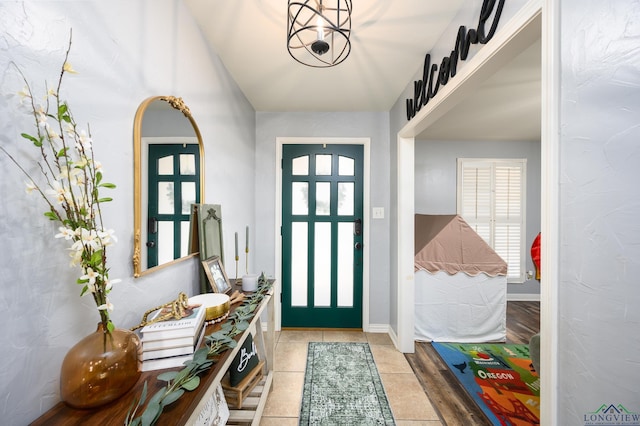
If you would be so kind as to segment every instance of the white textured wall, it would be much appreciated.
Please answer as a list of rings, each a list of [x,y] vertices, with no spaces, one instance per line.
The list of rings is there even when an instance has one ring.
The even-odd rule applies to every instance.
[[[97,156],[104,166],[106,178],[117,185],[113,203],[105,205],[104,214],[107,225],[115,230],[120,241],[108,252],[111,277],[123,279],[111,293],[115,308],[112,317],[117,326],[130,327],[137,323],[145,310],[176,297],[179,291],[194,293],[198,278],[196,261],[186,262],[139,279],[132,279],[133,185],[132,139],[134,114],[140,102],[152,95],[175,95],[183,97],[199,125],[205,144],[206,168],[206,202],[223,204],[226,253],[233,252],[233,232],[253,223],[255,113],[217,58],[205,44],[192,18],[179,0],[111,1],[0,1],[0,144],[22,159],[31,153],[18,134],[32,129],[30,119],[17,111],[14,93],[23,88],[9,62],[18,63],[35,84],[56,80],[68,39],[69,29],[73,28],[73,44],[70,61],[80,74],[68,77],[63,89],[79,123],[90,123]],[[22,425],[31,421],[59,401],[58,384],[60,363],[69,347],[94,330],[99,317],[91,299],[79,297],[79,287],[75,283],[78,273],[68,267],[68,257],[61,242],[53,238],[57,228],[42,216],[44,210],[43,201],[25,193],[23,177],[4,155],[0,154],[0,313],[0,423],[4,425]]]
[[[632,412],[640,413],[640,366],[640,340],[638,334],[640,323],[640,289],[637,278],[640,273],[640,227],[637,222],[640,215],[639,163],[640,155],[640,54],[638,40],[640,33],[640,3],[636,0],[560,0],[560,76],[560,150],[559,247],[559,282],[548,284],[558,286],[558,323],[545,333],[554,333],[558,341],[558,352],[551,355],[557,360],[558,388],[544,388],[544,375],[542,392],[549,392],[559,411],[550,425],[585,426],[585,416],[599,409],[602,404],[622,405]],[[393,134],[403,126],[404,95],[391,110],[390,128]],[[395,141],[392,137],[391,151],[395,151]],[[392,226],[392,246],[395,233]]]
[[[559,414],[558,425],[583,425],[585,414],[597,410],[601,404],[621,404],[631,411],[640,413],[640,287],[638,279],[640,272],[640,79],[640,2],[629,0],[562,0],[560,4],[561,28],[560,157],[560,229],[558,353],[559,388],[557,392]]]
[[[386,113],[277,113],[257,112],[256,117],[256,155],[257,159],[256,192],[256,226],[262,243],[256,255],[256,262],[258,269],[272,274],[275,268],[274,237],[274,226],[276,222],[275,199],[276,187],[276,137],[367,137],[371,139],[371,156],[370,201],[371,207],[383,207],[388,213],[390,204],[388,120]],[[371,308],[369,322],[373,324],[389,324],[389,235],[389,218],[385,213],[385,219],[370,219],[370,304]]]

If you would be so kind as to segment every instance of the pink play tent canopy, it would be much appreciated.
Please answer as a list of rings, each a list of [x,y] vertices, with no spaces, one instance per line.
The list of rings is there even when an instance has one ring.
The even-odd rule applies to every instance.
[[[484,273],[490,276],[507,275],[507,263],[458,215],[427,215],[415,214],[415,249],[414,266],[416,271],[423,270],[433,273],[444,271],[452,275],[462,272],[472,277]]]

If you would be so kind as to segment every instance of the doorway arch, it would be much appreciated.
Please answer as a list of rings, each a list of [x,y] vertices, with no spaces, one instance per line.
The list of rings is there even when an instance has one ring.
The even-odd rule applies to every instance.
[[[553,424],[557,413],[557,407],[552,390],[557,388],[556,360],[557,344],[554,330],[557,323],[557,291],[551,284],[557,274],[557,234],[558,211],[556,186],[558,165],[557,108],[554,104],[557,91],[557,80],[553,71],[557,49],[554,44],[557,39],[557,16],[551,8],[551,1],[545,1],[545,15],[543,20],[542,2],[529,2],[507,23],[503,29],[468,62],[446,86],[441,86],[437,96],[429,101],[397,134],[397,214],[396,303],[395,310],[397,329],[395,342],[399,350],[410,353],[414,352],[414,310],[413,299],[415,283],[413,279],[414,199],[414,158],[415,138],[443,117],[467,96],[479,87],[483,82],[536,40],[542,39],[542,67],[541,182],[541,230],[544,237],[542,243],[542,261],[541,300],[542,362],[544,373],[541,378],[546,390],[541,392],[541,424]]]

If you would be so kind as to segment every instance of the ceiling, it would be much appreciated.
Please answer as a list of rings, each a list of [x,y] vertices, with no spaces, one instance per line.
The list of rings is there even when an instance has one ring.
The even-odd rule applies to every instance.
[[[464,0],[371,0],[354,2],[352,17],[351,55],[342,63],[332,68],[311,68],[298,63],[290,56],[286,47],[287,21],[287,4],[281,0],[184,0],[205,36],[256,111],[296,112],[301,111],[389,111],[421,68],[425,53],[429,52],[464,4]],[[424,132],[425,137],[441,139],[462,139],[477,138],[478,134],[495,139],[525,139],[540,138],[540,46],[538,42],[492,77],[472,96],[468,97]]]

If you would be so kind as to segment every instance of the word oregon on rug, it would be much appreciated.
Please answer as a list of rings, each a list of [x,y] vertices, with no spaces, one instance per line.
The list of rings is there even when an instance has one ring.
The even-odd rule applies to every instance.
[[[299,425],[328,425],[334,426],[350,425],[396,425],[368,343],[345,343],[309,342]]]
[[[474,401],[492,423],[497,426],[520,426],[539,425],[540,410],[539,403],[540,383],[538,375],[532,367],[528,346],[511,344],[481,344],[439,343],[433,342],[432,345]]]

